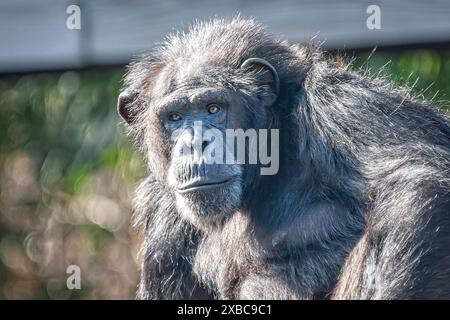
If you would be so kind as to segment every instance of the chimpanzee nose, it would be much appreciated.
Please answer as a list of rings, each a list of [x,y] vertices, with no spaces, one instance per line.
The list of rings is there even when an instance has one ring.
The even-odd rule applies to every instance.
[[[200,148],[201,146],[201,151],[204,151],[207,146],[209,145],[210,141],[206,140],[205,141],[203,137],[198,138],[198,137],[194,135],[193,137],[192,135],[185,140],[186,147],[194,151],[196,148]]]
[[[210,143],[210,141],[205,139],[202,133],[197,132],[194,134],[193,130],[188,130],[188,131],[184,133],[180,139],[182,139],[183,150],[182,154],[186,155],[187,154],[199,156],[203,153],[206,148]]]

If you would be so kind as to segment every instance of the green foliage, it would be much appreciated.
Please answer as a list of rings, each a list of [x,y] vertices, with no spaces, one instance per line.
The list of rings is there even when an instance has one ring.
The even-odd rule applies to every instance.
[[[446,51],[420,50],[413,50],[404,52],[388,53],[378,52],[372,55],[368,53],[357,56],[355,60],[355,67],[364,70],[368,70],[371,74],[376,75],[380,73],[393,80],[397,84],[410,87],[415,95],[427,100],[431,100],[445,109],[450,110],[448,102],[450,99],[450,52]]]
[[[0,78],[0,193],[0,275],[0,298],[130,298],[134,294],[136,275],[129,225],[130,208],[129,203],[129,191],[143,171],[139,156],[134,152],[125,135],[115,110],[117,96],[121,85],[122,69],[112,70],[23,75]],[[82,290],[68,291],[65,286],[65,268],[71,264],[81,265],[82,273]],[[108,267],[112,279],[117,279],[116,291],[111,290],[108,278]],[[126,261],[113,261],[118,253],[126,256]],[[103,252],[110,252],[111,257],[105,257]],[[104,275],[94,275],[104,269]],[[13,243],[3,239],[16,239]]]

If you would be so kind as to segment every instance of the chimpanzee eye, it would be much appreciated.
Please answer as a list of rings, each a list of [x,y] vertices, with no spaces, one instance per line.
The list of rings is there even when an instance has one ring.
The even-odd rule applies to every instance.
[[[170,113],[168,117],[169,121],[174,121],[174,122],[182,120],[181,114],[180,116],[178,113]]]
[[[216,104],[210,104],[209,106],[208,104],[208,109],[207,109],[209,114],[214,114],[219,112],[220,110],[220,106]]]

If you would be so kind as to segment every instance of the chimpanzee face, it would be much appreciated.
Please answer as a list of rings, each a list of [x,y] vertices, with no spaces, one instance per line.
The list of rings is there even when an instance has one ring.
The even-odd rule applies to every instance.
[[[264,129],[268,122],[266,109],[276,98],[276,94],[267,94],[261,99],[255,91],[254,96],[247,94],[252,90],[239,91],[226,84],[224,73],[217,72],[225,82],[220,83],[216,82],[212,68],[204,72],[203,78],[199,70],[205,70],[201,66],[196,68],[194,74],[186,71],[174,70],[173,66],[160,72],[147,92],[134,93],[124,92],[119,98],[119,112],[132,127],[138,118],[143,131],[149,167],[152,172],[175,196],[177,208],[182,216],[198,226],[204,226],[218,223],[241,208],[244,186],[243,181],[249,182],[249,167],[245,160],[251,159],[253,150],[248,148],[250,136],[245,136],[247,129]],[[130,113],[128,105],[137,99],[138,95],[142,105],[138,115]],[[243,156],[238,151],[245,149]],[[239,133],[244,135],[240,140]]]

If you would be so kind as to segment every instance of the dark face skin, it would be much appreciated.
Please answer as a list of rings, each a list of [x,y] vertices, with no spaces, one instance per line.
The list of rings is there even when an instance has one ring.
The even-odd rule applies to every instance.
[[[227,151],[225,129],[233,129],[266,128],[268,120],[266,116],[266,101],[246,95],[227,86],[213,81],[208,84],[204,77],[198,78],[198,67],[194,75],[177,72],[162,71],[147,92],[139,94],[139,98],[147,101],[143,121],[146,134],[148,163],[151,171],[174,195],[177,208],[182,216],[201,229],[216,225],[241,208],[244,189],[252,184],[248,176],[250,166],[239,163],[225,163]],[[125,92],[119,98],[119,113],[127,120],[126,108],[122,107],[136,99],[137,94],[132,94]],[[213,162],[209,156],[216,153],[217,148],[221,148],[223,155],[222,163]],[[222,144],[214,137],[203,135],[208,130],[222,137]],[[258,109],[258,118],[251,110]],[[231,156],[235,160],[235,153]],[[132,125],[132,121],[127,121]]]
[[[238,102],[227,90],[210,88],[181,91],[164,98],[158,106],[156,111],[160,120],[172,143],[171,172],[169,183],[173,185],[176,191],[180,193],[186,193],[217,188],[223,185],[233,183],[233,179],[239,178],[239,170],[228,165],[223,165],[215,163],[207,163],[207,151],[213,147],[216,141],[200,134],[205,130],[215,129],[223,135],[226,128],[232,128],[239,123],[230,116],[233,112],[232,108],[239,108]],[[195,156],[199,157],[197,163],[193,163]],[[196,135],[194,130],[198,131]]]
[[[217,147],[215,139],[210,139],[195,130],[203,131],[213,129],[223,135],[226,129],[239,128],[244,125],[238,118],[232,115],[244,111],[243,100],[229,90],[222,88],[203,88],[199,89],[179,89],[153,102],[153,112],[159,120],[159,129],[169,138],[167,142],[169,150],[170,158],[162,160],[169,163],[167,182],[175,194],[177,207],[183,216],[196,224],[197,220],[203,220],[197,224],[204,225],[204,220],[217,220],[239,209],[241,200],[242,189],[241,180],[244,168],[239,164],[212,163],[208,161],[209,149]]]

